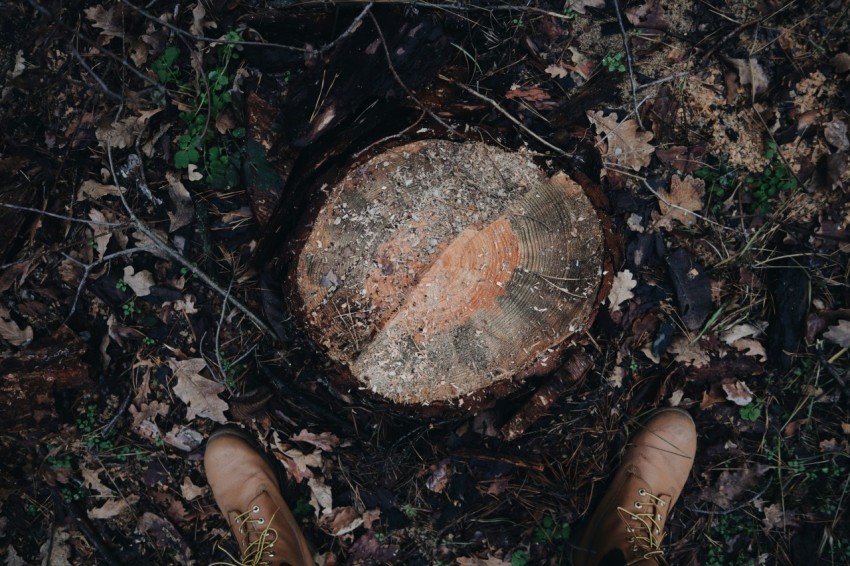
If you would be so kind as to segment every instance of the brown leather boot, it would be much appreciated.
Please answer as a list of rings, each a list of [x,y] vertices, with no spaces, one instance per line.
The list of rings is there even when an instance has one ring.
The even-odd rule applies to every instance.
[[[612,483],[596,510],[573,553],[573,565],[580,566],[607,564],[666,564],[660,547],[668,514],[678,499],[691,470],[696,449],[696,430],[692,418],[683,410],[669,408],[657,410],[631,439]]]
[[[207,444],[204,461],[207,478],[218,506],[230,525],[242,555],[239,565],[273,565],[310,566],[314,564],[310,550],[296,521],[283,498],[273,470],[264,457],[254,446],[249,436],[240,429],[226,427],[213,432]]]

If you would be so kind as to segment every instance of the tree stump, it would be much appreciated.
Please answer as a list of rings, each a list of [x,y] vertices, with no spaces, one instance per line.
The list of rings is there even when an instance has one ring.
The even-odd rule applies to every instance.
[[[330,189],[325,204],[318,213],[289,275],[297,313],[311,338],[334,360],[345,366],[362,387],[394,403],[423,405],[449,401],[462,405],[466,397],[503,381],[524,377],[532,367],[554,369],[559,348],[572,334],[585,330],[593,310],[602,275],[603,236],[599,218],[580,186],[561,173],[548,179],[526,154],[507,152],[485,144],[424,140],[391,149],[352,169],[342,181]]]

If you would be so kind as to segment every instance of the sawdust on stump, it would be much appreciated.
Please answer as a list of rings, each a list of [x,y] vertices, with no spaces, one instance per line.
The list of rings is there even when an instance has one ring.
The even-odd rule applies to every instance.
[[[294,265],[292,276],[296,303],[311,338],[324,347],[331,358],[345,365],[364,387],[395,403],[426,405],[436,401],[452,401],[521,374],[530,367],[556,363],[554,352],[569,336],[584,329],[594,306],[602,270],[602,230],[596,213],[579,185],[561,173],[549,179],[525,154],[509,153],[484,144],[425,140],[394,148],[351,170],[330,192]]]

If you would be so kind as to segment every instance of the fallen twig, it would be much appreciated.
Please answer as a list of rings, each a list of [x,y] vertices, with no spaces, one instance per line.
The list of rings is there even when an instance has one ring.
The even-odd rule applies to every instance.
[[[632,93],[635,117],[641,129],[644,129],[639,112],[639,108],[637,100],[637,88],[634,74],[632,57],[630,48],[628,35],[625,29],[619,4],[619,0],[614,0],[614,5],[623,41],[629,74]]]
[[[390,53],[383,33],[377,20],[370,11],[368,14],[374,25],[380,38],[383,49],[389,69],[398,84],[413,101],[433,119],[450,132],[460,137],[460,135],[452,126],[448,124],[421,102],[405,84],[400,77],[393,66]]]
[[[537,134],[514,117],[502,107],[493,99],[482,94],[468,86],[448,78],[442,75],[438,75],[438,78],[451,82],[462,89],[478,98],[487,102],[511,121],[532,137],[537,141],[561,155],[567,156],[568,153],[547,141]]]

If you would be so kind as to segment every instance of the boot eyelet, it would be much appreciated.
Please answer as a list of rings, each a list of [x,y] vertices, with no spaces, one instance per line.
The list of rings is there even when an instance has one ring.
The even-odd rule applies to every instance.
[[[634,503],[634,507],[638,509],[641,509],[643,506],[641,502],[637,501]]]
[[[257,513],[260,511],[260,507],[255,505],[252,509],[252,512]]]
[[[628,537],[627,540],[627,542],[631,542],[630,543],[635,541],[635,538],[633,537]]]
[[[647,495],[647,491],[645,489],[641,488],[638,490],[638,494],[641,496],[645,496]]]
[[[661,521],[662,520],[662,516],[660,513],[656,515],[656,519],[657,521]]]
[[[262,517],[257,520],[257,523],[261,525],[265,523],[264,518],[263,519]]]

